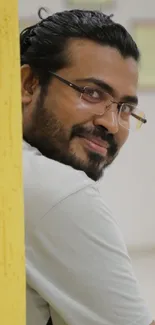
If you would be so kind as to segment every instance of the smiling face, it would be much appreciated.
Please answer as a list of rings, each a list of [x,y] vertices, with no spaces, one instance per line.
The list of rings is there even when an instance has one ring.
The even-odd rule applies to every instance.
[[[50,158],[72,166],[73,168],[83,170],[90,177],[96,181],[100,178],[105,167],[112,162],[127,139],[129,131],[118,123],[118,108],[116,104],[112,104],[108,110],[104,113],[104,100],[96,104],[86,100],[86,98],[74,89],[53,76],[46,90],[46,91],[40,87],[37,79],[35,79],[29,66],[22,66],[22,90],[23,120],[24,136],[25,140],[36,147],[46,156]],[[133,102],[136,98],[138,75],[138,70],[137,63],[132,57],[124,59],[116,49],[87,40],[72,40],[69,45],[69,49],[70,65],[63,69],[58,70],[56,74],[80,87],[88,87],[92,89],[94,98],[101,92],[105,91],[112,95],[115,102]],[[101,113],[103,104],[103,114],[98,114],[98,109]]]

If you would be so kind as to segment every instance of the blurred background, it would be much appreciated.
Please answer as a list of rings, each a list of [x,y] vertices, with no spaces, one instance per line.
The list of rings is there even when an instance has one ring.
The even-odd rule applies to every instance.
[[[124,25],[133,36],[140,48],[142,55],[140,70],[139,97],[139,107],[145,111],[148,122],[138,133],[131,133],[128,142],[113,165],[107,170],[103,179],[99,184],[102,195],[108,203],[117,219],[122,230],[133,264],[134,268],[142,289],[143,296],[147,301],[155,318],[155,0],[113,0],[83,0],[72,0],[68,1],[62,0],[53,1],[49,0],[26,0],[19,0],[19,9],[20,29],[21,29],[38,21],[37,14],[38,9],[43,6],[49,9],[49,13],[74,8],[84,8],[99,9],[108,14],[114,13],[114,20]]]

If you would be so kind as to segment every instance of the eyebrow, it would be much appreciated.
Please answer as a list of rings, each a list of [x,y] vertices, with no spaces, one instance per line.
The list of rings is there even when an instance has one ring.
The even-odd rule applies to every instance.
[[[116,91],[108,84],[102,80],[94,78],[95,77],[89,77],[91,78],[80,79],[76,79],[76,82],[84,82],[82,81],[87,82],[94,83],[96,85],[100,87],[108,93],[113,97],[115,98],[116,96]],[[126,95],[121,98],[120,103],[122,102],[123,103],[125,102],[137,105],[138,104],[138,100],[137,96],[132,96]]]

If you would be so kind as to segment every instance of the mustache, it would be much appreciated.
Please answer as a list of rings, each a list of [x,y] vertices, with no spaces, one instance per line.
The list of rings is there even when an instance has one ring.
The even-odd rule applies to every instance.
[[[81,125],[76,125],[72,128],[71,139],[75,137],[85,137],[92,136],[97,137],[104,141],[108,143],[109,146],[108,151],[109,155],[113,157],[114,156],[117,154],[118,150],[118,146],[115,139],[113,134],[109,133],[107,129],[103,126],[97,126],[93,128],[87,128]]]

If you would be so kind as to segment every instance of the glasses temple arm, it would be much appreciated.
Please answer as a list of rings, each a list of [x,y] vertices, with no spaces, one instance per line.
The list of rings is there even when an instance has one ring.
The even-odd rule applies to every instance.
[[[84,87],[80,87],[65,79],[55,73],[50,71],[50,74],[54,76],[62,82],[67,85],[79,92],[82,93],[84,92]]]
[[[133,113],[130,114],[138,120],[145,124],[146,122],[147,124],[147,120],[146,119],[139,116]]]

